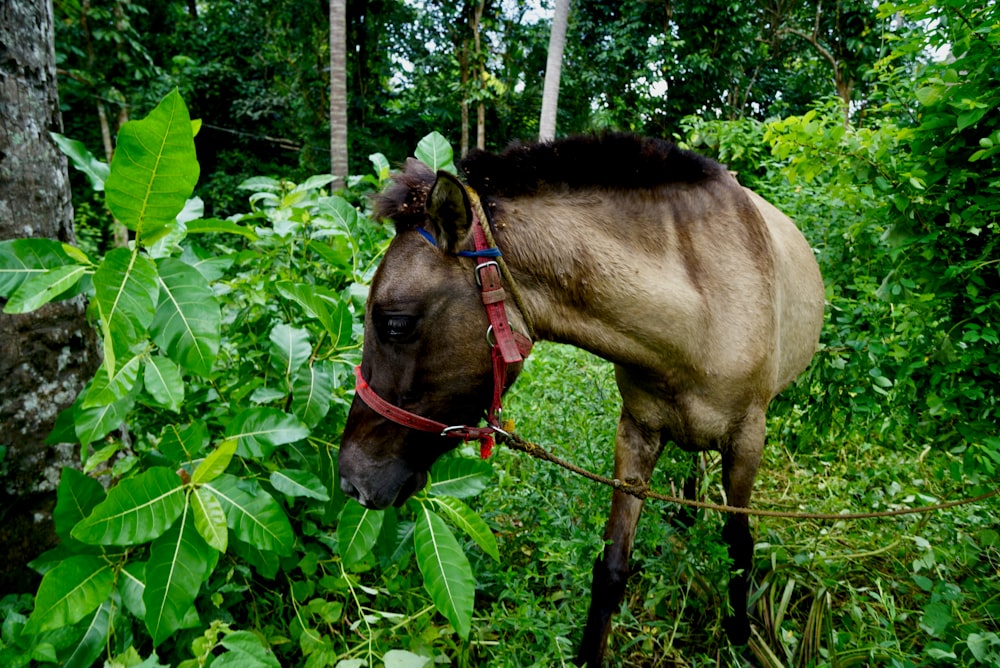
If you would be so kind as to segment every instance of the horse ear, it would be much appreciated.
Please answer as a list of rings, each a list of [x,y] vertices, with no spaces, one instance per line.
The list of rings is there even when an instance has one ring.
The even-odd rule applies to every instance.
[[[465,186],[453,175],[444,171],[438,171],[436,180],[429,194],[426,207],[429,233],[434,236],[439,247],[449,253],[456,252],[466,237],[472,223],[471,205]]]

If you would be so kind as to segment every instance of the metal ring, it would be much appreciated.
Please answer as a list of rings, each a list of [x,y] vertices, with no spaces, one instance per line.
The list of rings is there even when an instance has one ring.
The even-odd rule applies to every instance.
[[[486,332],[486,340],[490,348],[494,348],[496,344],[496,340],[494,332],[494,328],[492,324],[490,324]]]

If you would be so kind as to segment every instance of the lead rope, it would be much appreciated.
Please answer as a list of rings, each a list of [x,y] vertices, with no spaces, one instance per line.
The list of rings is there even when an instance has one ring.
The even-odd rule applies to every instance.
[[[532,340],[536,338],[534,329],[525,307],[524,301],[517,284],[513,279],[512,275],[502,255],[500,255],[496,260],[502,276],[507,285],[507,290],[512,294],[515,304],[520,312],[526,328],[528,337]],[[478,194],[471,188],[466,188],[473,209],[481,222],[480,226],[490,247],[498,248],[495,240],[490,219],[486,215]]]
[[[557,457],[540,445],[525,440],[515,433],[498,432],[498,440],[511,448],[528,454],[533,457],[554,463],[563,468],[588,479],[608,486],[640,499],[653,499],[690,507],[751,516],[821,520],[852,520],[888,517],[930,512],[978,502],[1000,494],[1000,488],[977,496],[926,506],[885,511],[858,513],[823,513],[761,510],[697,501],[660,493],[650,490],[648,484],[638,480],[623,480],[607,478]]]

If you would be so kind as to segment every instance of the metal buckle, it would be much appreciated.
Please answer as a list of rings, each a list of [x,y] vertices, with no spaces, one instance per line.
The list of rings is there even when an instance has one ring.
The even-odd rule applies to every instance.
[[[476,265],[475,270],[475,276],[477,284],[481,289],[482,286],[481,271],[485,268],[491,265],[497,268],[499,273],[499,265],[497,261],[493,260],[488,260],[490,261],[483,262]]]
[[[455,425],[446,427],[439,435],[443,437],[450,436],[452,432],[455,432],[468,429],[468,427],[464,425]]]

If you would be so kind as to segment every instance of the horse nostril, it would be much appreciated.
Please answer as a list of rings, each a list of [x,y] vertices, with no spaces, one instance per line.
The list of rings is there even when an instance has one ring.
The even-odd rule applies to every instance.
[[[360,500],[360,492],[354,485],[344,478],[341,478],[340,482],[340,486],[345,495],[356,500]]]

